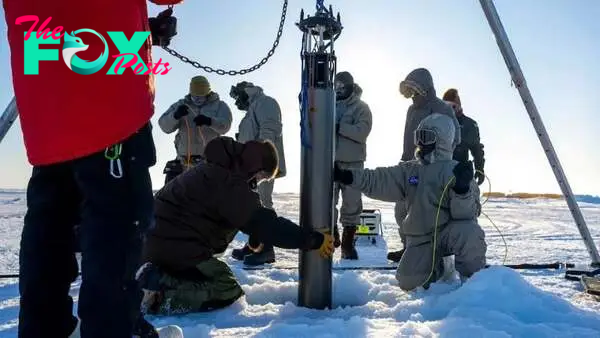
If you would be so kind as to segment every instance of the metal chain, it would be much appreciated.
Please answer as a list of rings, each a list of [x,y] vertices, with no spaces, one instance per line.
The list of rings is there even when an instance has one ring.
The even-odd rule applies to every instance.
[[[164,46],[162,48],[172,55],[178,58],[182,61],[190,64],[195,67],[203,70],[208,73],[215,73],[219,75],[228,75],[232,76],[239,75],[243,75],[249,73],[258,69],[265,64],[266,64],[270,57],[274,55],[275,50],[279,44],[280,38],[283,32],[284,25],[287,11],[288,0],[284,0],[280,22],[277,34],[274,42],[266,57],[265,57],[258,63],[251,67],[245,69],[237,70],[231,70],[215,69],[209,66],[205,66],[195,61],[191,60],[187,57],[180,54],[176,51],[168,47]]]

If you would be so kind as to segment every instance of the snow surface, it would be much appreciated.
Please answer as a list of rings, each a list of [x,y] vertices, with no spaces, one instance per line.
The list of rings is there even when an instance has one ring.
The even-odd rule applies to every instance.
[[[563,270],[527,270],[519,271],[497,266],[481,271],[461,286],[459,281],[435,284],[428,290],[405,293],[398,288],[393,270],[365,271],[334,271],[334,308],[328,312],[296,307],[298,272],[293,267],[297,266],[298,254],[295,250],[277,250],[278,260],[273,266],[282,268],[257,271],[242,270],[240,263],[229,258],[230,249],[243,245],[246,236],[239,234],[223,257],[231,266],[246,294],[240,301],[225,309],[209,313],[175,317],[149,317],[156,326],[177,324],[183,327],[186,337],[495,337],[600,337],[600,302],[583,293],[579,283],[565,280]],[[585,264],[590,260],[564,201],[539,199],[520,200],[499,198],[488,200],[483,210],[501,231],[509,249],[506,264],[567,262]],[[18,248],[25,209],[25,193],[16,191],[0,192],[0,273],[16,273],[18,269]],[[389,266],[385,256],[388,249],[400,249],[400,245],[391,204],[365,199],[365,208],[381,208],[385,241],[375,246],[362,246],[358,248],[361,260],[353,262],[339,262],[339,252],[334,259],[335,266]],[[18,319],[18,285],[16,279],[0,279],[0,337],[16,337]],[[488,263],[501,265],[505,254],[503,238],[483,214],[480,221],[486,232],[488,244]],[[580,206],[596,243],[600,235],[600,198],[592,196],[579,196]],[[278,213],[298,221],[298,196],[294,194],[275,194],[274,199]],[[80,282],[73,283],[72,294],[76,297]]]

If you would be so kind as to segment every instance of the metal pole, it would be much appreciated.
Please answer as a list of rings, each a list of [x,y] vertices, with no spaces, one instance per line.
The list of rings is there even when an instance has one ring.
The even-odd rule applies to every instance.
[[[524,76],[492,0],[480,0],[480,3],[489,24],[495,36],[498,45],[512,78],[513,82],[517,88],[537,134],[556,178],[564,196],[590,256],[592,260],[592,265],[596,266],[600,265],[600,257],[585,221],[558,158],[527,85]]]
[[[16,119],[18,115],[18,112],[16,104],[16,100],[14,96],[0,117],[0,144],[6,135]]]
[[[331,233],[333,229],[333,174],[335,131],[335,96],[333,86],[336,59],[333,49],[333,40],[341,31],[341,24],[328,12],[322,9],[312,17],[304,18],[303,11],[298,26],[304,34],[301,56],[302,60],[301,119],[301,178],[300,209],[300,226],[307,229],[325,231]],[[300,251],[299,264],[299,281],[298,306],[319,309],[332,308],[332,259],[322,259],[317,251]],[[325,40],[332,40],[329,44],[325,46]]]

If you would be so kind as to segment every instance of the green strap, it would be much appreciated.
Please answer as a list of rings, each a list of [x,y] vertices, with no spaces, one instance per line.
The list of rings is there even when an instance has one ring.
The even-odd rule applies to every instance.
[[[105,150],[105,158],[109,160],[115,160],[119,158],[121,154],[122,150],[122,144],[116,144],[116,145],[109,147],[108,146]],[[111,151],[112,149],[112,153]]]

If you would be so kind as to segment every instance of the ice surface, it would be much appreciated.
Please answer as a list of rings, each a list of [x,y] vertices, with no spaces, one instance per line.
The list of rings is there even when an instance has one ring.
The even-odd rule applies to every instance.
[[[178,317],[150,318],[156,326],[175,324],[182,326],[187,337],[390,337],[406,336],[427,337],[600,337],[600,303],[583,293],[580,284],[563,279],[564,271],[548,270],[515,271],[501,267],[493,267],[480,272],[461,286],[459,281],[435,284],[428,290],[405,293],[398,288],[392,271],[334,271],[334,309],[327,312],[296,307],[298,273],[293,269],[267,269],[259,271],[242,271],[240,263],[229,258],[230,249],[243,245],[246,236],[239,234],[223,258],[231,265],[246,294],[240,301],[225,309],[209,313]],[[540,199],[518,200],[501,198],[488,200],[483,210],[501,231],[508,245],[507,264],[569,262],[585,264],[590,260],[564,201]],[[18,269],[18,247],[25,208],[25,194],[21,192],[0,192],[0,273],[15,273]],[[400,247],[391,204],[365,199],[365,208],[381,208],[386,241],[374,246],[359,246],[360,261],[340,262],[338,252],[333,263],[337,266],[385,266],[389,264],[385,257],[386,252]],[[0,338],[16,336],[18,309],[18,285],[15,279],[0,280]],[[488,219],[482,215],[480,221],[486,232],[488,244],[488,261],[492,264],[502,263],[506,251],[501,237]],[[600,231],[600,199],[592,196],[579,196],[580,205],[594,239],[598,242]],[[298,196],[294,194],[275,194],[275,207],[281,214],[297,221]],[[277,250],[278,261],[272,267],[297,267],[298,254],[296,250]],[[79,281],[73,284],[72,294],[77,296]]]

